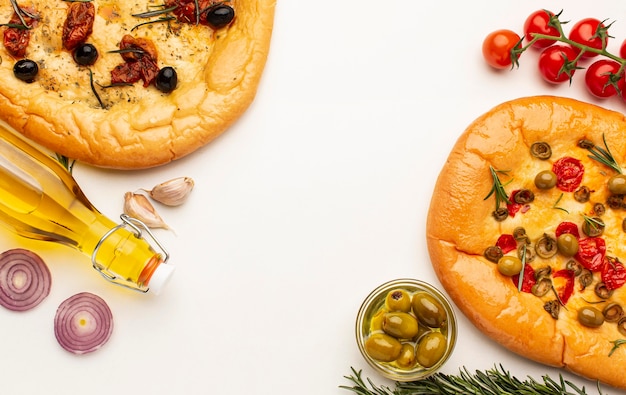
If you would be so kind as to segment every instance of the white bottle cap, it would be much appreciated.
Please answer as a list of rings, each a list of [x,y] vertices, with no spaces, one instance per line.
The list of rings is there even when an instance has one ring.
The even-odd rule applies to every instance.
[[[159,295],[171,277],[175,269],[174,265],[164,263],[160,263],[156,268],[148,282],[149,293],[156,295]]]

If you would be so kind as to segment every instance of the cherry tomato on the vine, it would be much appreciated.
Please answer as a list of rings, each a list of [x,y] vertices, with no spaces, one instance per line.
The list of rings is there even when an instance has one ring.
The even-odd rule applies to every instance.
[[[620,48],[619,55],[622,59],[626,59],[626,39],[625,39],[622,44]]]
[[[507,29],[501,29],[491,33],[484,39],[482,48],[483,56],[487,63],[492,67],[498,69],[504,69],[512,67],[513,62],[511,58],[511,50],[514,48],[521,48],[521,37],[516,33]]]
[[[554,14],[547,10],[538,10],[529,15],[524,24],[524,34],[527,40],[529,41],[533,39],[535,33],[557,37],[560,37],[560,33],[554,26],[550,26],[549,23]],[[556,41],[549,39],[539,39],[533,43],[532,47],[542,49],[551,45]]]
[[[558,84],[570,80],[570,77],[575,73],[575,64],[570,67],[566,67],[566,62],[571,62],[576,56],[576,54],[570,46],[558,45],[554,45],[543,50],[539,58],[538,65],[540,73],[544,80],[553,84]]]
[[[605,48],[608,41],[608,34],[605,30],[606,28],[600,20],[593,18],[586,18],[577,22],[572,28],[570,32],[569,39],[577,43],[585,45],[598,50]],[[599,54],[587,51],[586,51],[582,54],[582,58],[589,58],[597,56]],[[580,49],[574,48],[576,54],[580,53]],[[604,29],[604,34],[601,33]]]
[[[589,92],[593,95],[599,98],[607,98],[616,95],[618,91],[616,87],[622,92],[624,85],[624,80],[623,75],[616,75],[620,68],[620,64],[618,62],[608,59],[601,59],[591,64],[587,69],[585,75],[585,84]]]

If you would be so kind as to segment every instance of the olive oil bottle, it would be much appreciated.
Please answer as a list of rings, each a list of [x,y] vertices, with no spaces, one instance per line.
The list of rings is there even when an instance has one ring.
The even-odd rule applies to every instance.
[[[150,231],[141,221],[122,214],[120,225],[99,212],[87,199],[72,176],[59,162],[18,135],[5,124],[0,123],[0,222],[21,236],[38,240],[58,242],[76,249],[90,256],[94,268],[106,279],[119,285],[143,292],[158,293],[172,274],[174,267],[166,263],[170,256]]]

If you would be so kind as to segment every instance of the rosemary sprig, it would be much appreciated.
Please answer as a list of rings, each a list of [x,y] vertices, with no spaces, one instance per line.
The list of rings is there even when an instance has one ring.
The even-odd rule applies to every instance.
[[[143,26],[156,23],[170,22],[171,21],[176,20],[176,17],[172,16],[163,16],[165,17],[160,17],[157,19],[144,22],[137,24],[130,30],[133,31]]]
[[[173,6],[173,7],[159,9],[136,14],[132,14],[133,17],[142,18],[149,18],[166,14],[173,11],[177,8],[177,6]]]
[[[519,274],[518,285],[518,292],[521,292],[522,290],[524,275],[526,264],[526,251],[527,247],[525,243],[522,246],[522,256],[521,258],[522,266],[521,270]]]
[[[588,215],[583,214],[583,218],[585,223],[587,223],[588,226],[595,231],[602,229],[605,227],[605,223],[598,219],[592,217],[586,216]]]
[[[622,170],[610,151],[606,141],[605,135],[603,133],[603,138],[604,148],[594,144],[594,143],[587,140],[583,140],[579,142],[579,146],[586,149],[591,153],[588,157],[601,163],[613,169],[620,174],[622,174]]]
[[[57,161],[64,167],[67,169],[70,174],[72,173],[74,164],[75,164],[75,160],[71,160],[67,157],[59,154],[57,152],[56,157]]]
[[[610,341],[610,343],[613,343],[613,346],[611,350],[608,355],[610,357],[621,345],[626,344],[626,339],[616,339],[618,340]]]
[[[106,109],[106,108],[100,97],[100,96],[97,91],[94,84],[93,73],[91,69],[89,69],[89,75],[90,87],[93,93],[102,109]]]
[[[25,22],[24,16],[28,17],[32,19],[38,20],[39,16],[35,14],[29,12],[19,6],[16,0],[10,0],[10,2],[15,13],[18,17],[24,29],[31,29],[32,27]]]
[[[564,194],[562,192],[559,197],[555,202],[552,207],[554,209],[556,209],[564,211],[564,212],[569,214],[569,211],[566,209],[558,206],[559,203],[563,197]]]
[[[487,195],[483,200],[486,200],[493,195],[495,195],[495,201],[496,210],[498,210],[502,203],[511,204],[507,194],[504,188],[504,186],[508,185],[512,180],[510,180],[503,185],[499,178],[498,173],[507,174],[508,170],[497,170],[490,166],[490,171],[493,181],[492,187],[490,191]]]
[[[558,380],[554,380],[547,375],[542,376],[542,383],[529,376],[524,382],[513,376],[500,365],[486,371],[477,371],[472,374],[465,368],[461,368],[458,375],[449,375],[441,373],[437,373],[422,380],[404,383],[396,383],[394,388],[376,385],[370,378],[363,379],[360,372],[351,367],[352,375],[344,377],[351,382],[351,386],[340,386],[339,388],[348,390],[359,395],[455,395],[459,394],[494,395],[587,395],[585,388],[579,388],[574,384],[566,380],[559,374]],[[599,381],[597,387],[599,395],[602,395]]]

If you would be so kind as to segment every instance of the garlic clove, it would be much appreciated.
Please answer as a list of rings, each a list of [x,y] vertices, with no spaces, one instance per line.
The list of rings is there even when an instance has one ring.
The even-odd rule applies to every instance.
[[[124,196],[124,213],[143,222],[148,228],[158,228],[169,229],[169,227],[160,216],[145,195],[131,192],[126,192]]]
[[[157,185],[151,190],[145,190],[154,200],[169,206],[178,206],[185,202],[189,196],[195,184],[193,179],[189,177],[178,177]]]

